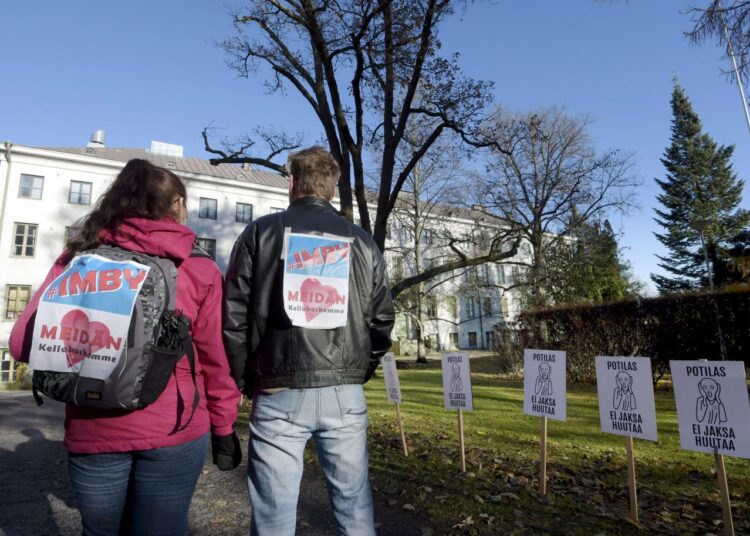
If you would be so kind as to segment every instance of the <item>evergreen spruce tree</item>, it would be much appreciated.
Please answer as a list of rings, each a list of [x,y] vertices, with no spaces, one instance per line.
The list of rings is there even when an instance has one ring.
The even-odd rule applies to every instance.
[[[733,172],[730,162],[734,146],[720,146],[707,134],[703,133],[701,123],[682,87],[675,81],[671,102],[673,114],[671,143],[661,160],[666,170],[665,179],[655,179],[662,191],[657,197],[662,207],[656,210],[656,222],[663,228],[663,232],[654,234],[668,250],[668,255],[659,256],[659,265],[667,275],[650,275],[661,293],[708,287],[708,283],[700,234],[690,225],[699,221],[705,222],[706,248],[713,271],[719,262],[719,251],[731,248],[750,221],[750,212],[739,208],[744,182]],[[718,287],[724,282],[716,280]]]

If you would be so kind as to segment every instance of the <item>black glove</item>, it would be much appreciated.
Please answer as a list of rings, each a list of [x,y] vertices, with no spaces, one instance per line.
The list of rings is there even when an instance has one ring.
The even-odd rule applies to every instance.
[[[212,456],[213,463],[217,466],[219,470],[224,471],[230,470],[236,468],[242,460],[242,452],[239,440],[235,432],[230,433],[232,434],[221,436],[211,434]]]

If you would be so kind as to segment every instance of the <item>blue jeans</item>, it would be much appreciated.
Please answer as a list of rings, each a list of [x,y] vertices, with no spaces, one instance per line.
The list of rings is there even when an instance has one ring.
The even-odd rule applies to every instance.
[[[251,535],[268,536],[282,536],[295,534],[297,504],[303,468],[303,456],[305,445],[310,437],[314,438],[319,460],[325,476],[339,535],[374,536],[373,504],[369,482],[366,431],[368,424],[367,408],[362,385],[342,385],[321,388],[291,389],[272,394],[255,394],[249,426],[250,434],[248,472],[248,483],[252,510]]]
[[[183,535],[187,533],[187,517],[191,499],[207,453],[209,436],[205,435],[196,440],[172,447],[117,453],[89,454],[69,454],[69,472],[80,510],[84,536],[113,536],[119,534],[150,535]]]

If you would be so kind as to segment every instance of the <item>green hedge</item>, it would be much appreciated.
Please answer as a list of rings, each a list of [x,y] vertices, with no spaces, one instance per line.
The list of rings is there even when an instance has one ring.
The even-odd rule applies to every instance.
[[[718,305],[728,360],[744,361],[747,368],[750,363],[750,288],[743,287],[733,290],[685,294],[596,305],[562,307],[524,312],[519,317],[520,334],[515,338],[523,348],[539,348],[565,350],[567,354],[569,378],[573,381],[592,381],[595,376],[594,357],[598,355],[651,356],[655,380],[669,371],[669,360],[721,359],[714,302]]]

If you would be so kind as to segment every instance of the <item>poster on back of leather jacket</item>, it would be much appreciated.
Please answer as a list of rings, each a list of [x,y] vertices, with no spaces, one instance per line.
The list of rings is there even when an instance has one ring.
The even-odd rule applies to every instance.
[[[353,238],[330,235],[317,235],[293,233],[288,228],[285,232],[283,258],[285,264],[283,282],[283,292],[284,308],[293,325],[310,329],[329,329],[346,326],[347,322],[351,242]]]

